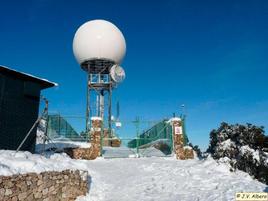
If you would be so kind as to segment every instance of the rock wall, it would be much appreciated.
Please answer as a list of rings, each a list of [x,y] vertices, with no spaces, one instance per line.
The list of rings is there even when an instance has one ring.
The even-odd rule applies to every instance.
[[[102,122],[101,118],[99,118],[95,117],[97,118],[92,118],[92,127],[90,133],[90,139],[91,147],[89,148],[65,148],[64,151],[67,154],[72,158],[74,159],[78,159],[93,160],[97,158],[97,157],[101,155],[101,138]]]
[[[39,174],[35,173],[20,174],[9,176],[0,176],[0,201],[30,201],[34,200],[39,201],[74,201],[78,196],[82,196],[87,194],[88,190],[87,177],[87,172],[64,170],[66,171],[57,172],[55,171],[43,172]]]
[[[111,141],[111,147],[120,147],[121,145],[121,140],[117,138],[113,138]]]
[[[88,148],[66,148],[65,147],[64,152],[68,155],[73,159],[79,159],[92,160],[96,159],[98,155],[94,148],[92,147]]]
[[[111,138],[111,136],[109,136],[109,130],[108,129],[104,129],[103,131],[103,135],[102,144],[104,146],[111,146],[111,140],[108,138]]]
[[[111,136],[109,135],[109,131],[108,129],[104,129],[103,132],[102,145],[104,146],[119,147],[120,147],[121,143],[121,140],[115,136]]]
[[[182,124],[181,119],[177,118],[173,118],[171,121],[173,130],[173,135],[174,151],[177,159],[183,160],[188,159],[193,159],[194,157],[194,153],[191,147],[187,146],[188,147],[184,147],[184,142]]]
[[[90,139],[92,151],[93,156],[92,159],[94,159],[101,155],[101,142],[102,124],[103,122],[101,118],[94,118],[93,116],[92,121],[92,126],[90,135],[91,141]]]

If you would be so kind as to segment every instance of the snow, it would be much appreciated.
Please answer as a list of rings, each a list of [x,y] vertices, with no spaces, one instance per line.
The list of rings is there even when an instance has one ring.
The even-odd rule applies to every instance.
[[[230,147],[234,147],[235,145],[236,144],[232,141],[230,140],[232,139],[227,139],[229,140],[226,140],[222,142],[221,142],[219,146],[223,149],[225,150],[226,149],[230,149]]]
[[[37,128],[36,139],[36,144],[40,144],[43,143],[44,139],[45,139],[44,132],[46,125],[46,121],[43,119],[41,119]]]
[[[65,148],[78,148],[76,147],[84,148],[88,148],[92,145],[88,142],[84,141],[73,141],[68,138],[63,137],[61,136],[52,140],[49,139],[49,141],[46,140],[45,147],[43,143],[45,138],[44,133],[46,123],[44,119],[42,119],[39,124],[38,129],[37,127],[36,142],[35,152],[38,153],[42,153],[44,149],[45,148],[45,150],[51,150],[53,149],[59,151],[63,150]]]
[[[38,154],[32,154],[29,152],[20,152],[16,153],[15,151],[0,150],[0,175],[4,175],[6,176],[14,174],[21,174],[30,172],[34,172],[39,173],[45,171],[60,171],[68,169],[77,170],[75,169],[86,170],[86,167],[84,168],[80,166],[79,168],[76,166],[75,161],[69,161],[65,163],[65,162],[64,158],[68,158],[69,157],[65,154],[54,154],[48,158],[45,157]]]
[[[253,179],[246,173],[240,171],[230,172],[228,166],[223,163],[218,163],[210,157],[204,160],[192,159],[194,160],[177,160],[173,157],[126,158],[108,159],[101,158],[91,161],[70,159],[66,154],[54,154],[47,157],[27,152],[17,152],[0,150],[0,175],[9,175],[17,173],[38,172],[53,170],[58,171],[66,169],[72,169],[87,170],[92,178],[89,180],[90,190],[87,196],[78,198],[77,201],[108,201],[135,201],[139,200],[146,201],[152,200],[171,201],[176,201],[180,200],[187,201],[197,201],[234,200],[234,196],[236,192],[262,192],[266,189],[267,191],[267,186]]]
[[[156,148],[152,146],[147,148],[139,148],[139,154],[137,154],[137,150],[134,148],[122,147],[124,146],[118,147],[110,147],[104,146],[103,148],[103,152],[102,156],[105,158],[132,158],[145,156],[147,157],[151,157],[155,156],[160,157],[170,156],[163,153],[163,152]]]
[[[158,157],[163,157],[167,156],[167,155],[163,153],[163,152],[158,149],[154,147],[150,147],[143,149],[139,149],[139,155],[149,157],[157,156]]]
[[[60,138],[56,139],[52,140],[54,141],[50,141],[45,144],[45,150],[49,150],[54,149],[58,151],[60,151],[64,149],[65,148],[79,148],[77,147],[84,148],[90,148],[91,144],[89,142],[73,141],[69,140],[71,139],[63,138]],[[44,148],[44,146],[42,142],[37,144],[36,143],[35,152],[38,153],[42,153]]]
[[[106,200],[113,201],[125,201],[123,200],[134,201],[141,200],[145,201],[150,200],[173,201],[183,200],[184,201],[196,201],[233,200],[236,192],[263,192],[267,186],[253,179],[246,173],[239,171],[234,173],[230,171],[227,165],[215,162],[211,157],[204,161],[195,160],[190,160],[182,161],[171,158],[165,158],[153,157],[155,158],[122,159],[98,160],[89,162],[89,173],[92,177],[90,194],[86,197],[79,198],[78,201],[85,201],[89,200],[96,201]]]
[[[184,146],[185,149],[194,149],[190,146]]]
[[[243,146],[242,145],[240,149],[242,154],[243,155],[247,153],[247,152],[252,154],[254,160],[256,160],[259,164],[260,162],[260,157],[259,150],[255,150],[251,148],[247,145]]]
[[[263,153],[266,158],[264,162],[267,166],[268,164],[268,152],[263,152]]]
[[[168,123],[176,121],[181,121],[181,118],[177,117],[174,117],[170,119],[169,118]]]
[[[102,153],[104,158],[121,158],[136,157],[134,148],[133,150],[126,147],[115,147],[117,148],[105,146],[103,148],[103,153]]]
[[[91,120],[97,120],[102,121],[102,118],[97,116],[93,116],[95,117],[91,117]]]

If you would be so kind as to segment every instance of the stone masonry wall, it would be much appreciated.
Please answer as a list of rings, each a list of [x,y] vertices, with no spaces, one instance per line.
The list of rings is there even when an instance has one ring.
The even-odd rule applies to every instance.
[[[179,118],[175,118],[170,122],[172,123],[173,133],[174,153],[175,151],[176,158],[181,160],[190,159],[194,158],[194,153],[192,149],[193,148],[187,147],[189,146],[185,147],[184,146],[183,131],[182,127],[182,123],[180,119]]]
[[[113,136],[109,136],[109,131],[107,128],[103,130],[103,134],[102,143],[103,146],[118,147],[120,147],[121,143],[121,140],[118,138],[114,136],[112,137]]]
[[[102,120],[99,118],[93,118],[92,121],[92,127],[90,133],[90,138],[91,147],[89,148],[68,148],[64,149],[64,152],[70,156],[71,158],[76,159],[94,160],[95,159],[99,156],[101,155],[101,138]]]
[[[43,172],[39,174],[35,173],[20,174],[9,176],[0,176],[0,201],[34,201],[73,201],[79,196],[85,195],[88,191],[87,176],[87,172],[74,171],[68,170],[57,172],[55,171]]]
[[[101,155],[101,141],[102,125],[102,119],[95,118],[92,118],[92,126],[90,135],[91,139],[91,146],[94,157],[93,159],[94,159]]]

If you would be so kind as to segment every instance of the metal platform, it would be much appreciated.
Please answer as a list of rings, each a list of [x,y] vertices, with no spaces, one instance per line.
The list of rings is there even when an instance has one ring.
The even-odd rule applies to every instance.
[[[99,59],[95,58],[97,59],[92,59],[84,62],[81,64],[81,68],[85,71],[91,74],[109,74],[110,72],[110,68],[116,63],[110,60],[104,59]]]

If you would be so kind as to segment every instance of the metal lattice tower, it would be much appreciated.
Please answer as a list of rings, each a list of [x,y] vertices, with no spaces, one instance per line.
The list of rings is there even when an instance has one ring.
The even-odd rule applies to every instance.
[[[86,103],[87,101],[86,116],[86,130],[88,131],[90,127],[90,117],[95,116],[101,117],[103,120],[105,115],[105,102],[109,103],[108,104],[108,111],[107,120],[109,131],[111,131],[111,117],[112,113],[111,109],[112,105],[112,90],[115,85],[111,78],[110,74],[110,70],[114,63],[115,62],[107,60],[101,59],[94,59],[96,60],[91,60],[84,62],[80,67],[87,72],[87,98]],[[94,101],[90,99],[94,93],[95,95],[95,101],[96,105],[94,105]],[[95,111],[92,109],[95,108]]]

